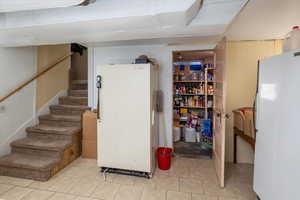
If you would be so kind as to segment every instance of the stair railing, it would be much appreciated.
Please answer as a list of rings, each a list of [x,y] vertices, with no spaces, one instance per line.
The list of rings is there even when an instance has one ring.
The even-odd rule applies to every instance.
[[[18,87],[14,89],[2,97],[0,99],[0,103],[4,102],[7,99],[16,93],[21,90],[32,82],[45,74],[49,71],[57,66],[71,56],[73,53],[71,52],[64,56],[58,59],[58,60],[46,67],[46,69],[40,72],[35,75],[29,80],[25,82]]]

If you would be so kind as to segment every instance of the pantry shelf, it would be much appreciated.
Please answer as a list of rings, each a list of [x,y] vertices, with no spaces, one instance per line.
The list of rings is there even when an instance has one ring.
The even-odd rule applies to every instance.
[[[208,107],[203,107],[189,106],[174,106],[174,108],[183,108],[196,109],[204,109]]]
[[[176,94],[174,95],[185,96],[205,96],[205,94]],[[213,96],[215,95],[207,94],[207,96]]]
[[[202,51],[184,52],[173,52],[173,127],[174,125],[173,134],[174,142],[179,142],[174,144],[174,148],[176,153],[184,152],[185,155],[189,150],[185,148],[191,148],[191,154],[198,156],[203,151],[201,150],[212,151],[213,143],[213,129],[214,125],[213,122],[214,116],[215,92],[216,85],[219,86],[219,83],[215,83],[217,78],[214,74],[216,72],[214,52],[208,54]],[[186,146],[185,143],[191,144],[195,145],[192,149],[190,145]]]
[[[206,80],[208,81],[202,80],[186,80],[184,81],[174,81],[174,83],[203,83],[207,82],[209,83],[213,83],[216,81]]]

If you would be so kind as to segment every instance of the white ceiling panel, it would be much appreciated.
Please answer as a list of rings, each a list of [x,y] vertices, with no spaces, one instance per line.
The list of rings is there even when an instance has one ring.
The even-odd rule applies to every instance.
[[[12,12],[28,10],[48,9],[51,8],[68,7],[78,5],[83,2],[85,1],[83,0],[0,0],[0,13],[3,12]]]
[[[91,44],[106,42],[136,40],[155,39],[160,38],[164,39],[159,41],[167,41],[166,38],[188,38],[192,37],[207,38],[207,36],[219,36],[225,32],[227,26],[245,4],[247,0],[205,0],[201,8],[200,0],[127,0],[125,4],[123,0],[98,0],[89,6],[83,7],[61,8],[46,10],[0,14],[0,46],[23,46],[47,44],[54,44],[75,42]]]

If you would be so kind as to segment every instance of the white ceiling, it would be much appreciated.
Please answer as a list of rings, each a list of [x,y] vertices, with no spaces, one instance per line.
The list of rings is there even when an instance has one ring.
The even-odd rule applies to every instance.
[[[276,39],[280,39],[284,38],[287,33],[291,31],[292,27],[296,25],[300,25],[300,0],[250,0],[241,13],[237,17],[230,26],[226,33],[227,38],[230,40],[261,40]]]
[[[28,10],[47,9],[51,8],[66,7],[73,6],[81,4],[84,0],[0,0],[0,13],[5,12],[12,12]]]
[[[52,44],[76,42],[90,44],[111,43],[119,41],[137,40],[138,41],[147,41],[151,40],[162,41],[175,38],[174,42],[179,42],[184,38],[191,38],[193,37],[204,38],[212,35],[214,39],[224,33],[228,25],[248,0],[205,0],[199,12],[201,0],[127,0],[125,5],[124,0],[97,0],[94,4],[84,7],[61,8],[26,12],[4,13],[0,14],[0,46],[23,46],[47,44]]]

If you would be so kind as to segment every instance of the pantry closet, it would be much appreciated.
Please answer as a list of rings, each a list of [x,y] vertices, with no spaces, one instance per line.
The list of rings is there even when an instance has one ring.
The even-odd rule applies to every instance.
[[[225,141],[226,115],[225,111],[226,99],[226,53],[227,45],[225,37],[217,44],[215,48],[210,50],[176,51],[172,51],[173,61],[173,142],[173,147],[176,155],[197,158],[212,158],[215,165],[216,173],[221,187],[224,187],[225,161]]]
[[[214,92],[215,84],[214,80],[215,60],[215,55],[214,51],[177,51],[173,53],[173,127],[174,149],[175,153],[183,156],[194,157],[202,157],[211,158],[212,156],[213,140],[213,118],[214,96]]]

